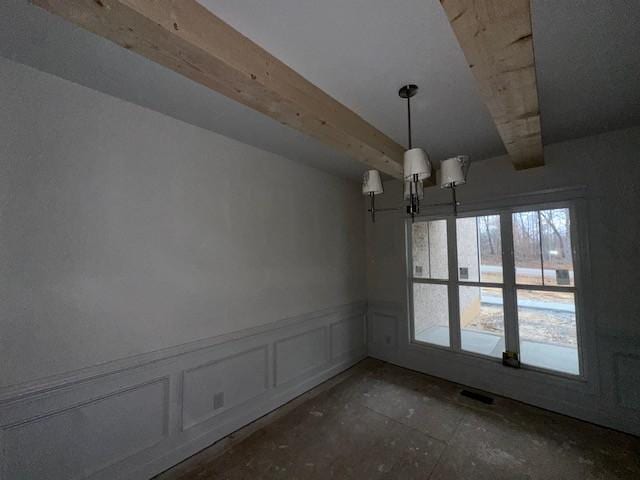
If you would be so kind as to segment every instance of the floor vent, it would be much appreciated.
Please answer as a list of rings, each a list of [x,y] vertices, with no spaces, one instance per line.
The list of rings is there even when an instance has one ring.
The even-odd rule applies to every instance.
[[[491,405],[494,403],[494,399],[488,396],[479,393],[466,390],[462,390],[461,395],[465,396],[474,400],[487,404]]]

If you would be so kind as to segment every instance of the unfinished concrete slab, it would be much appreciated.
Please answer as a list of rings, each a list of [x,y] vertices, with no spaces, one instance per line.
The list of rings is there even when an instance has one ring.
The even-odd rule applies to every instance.
[[[237,441],[232,438],[222,442],[226,450],[214,445],[159,476],[157,480],[224,479],[437,479],[442,480],[465,479],[581,479],[640,479],[640,439],[499,397],[490,405],[460,395],[462,386],[368,358],[344,374],[262,419]]]

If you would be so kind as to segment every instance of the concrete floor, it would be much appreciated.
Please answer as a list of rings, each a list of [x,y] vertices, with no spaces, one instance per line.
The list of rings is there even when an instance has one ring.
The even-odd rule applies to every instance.
[[[222,453],[219,445],[207,449],[159,476],[156,480],[227,479],[416,479],[449,480],[461,479],[488,480],[540,479],[577,480],[640,479],[640,439],[498,397],[493,405],[486,405],[462,396],[458,385],[369,359],[333,380],[258,421],[251,434],[240,440],[228,439],[226,445],[231,447]]]

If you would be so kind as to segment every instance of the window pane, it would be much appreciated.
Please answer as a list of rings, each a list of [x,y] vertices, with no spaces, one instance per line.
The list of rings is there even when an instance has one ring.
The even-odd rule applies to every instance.
[[[479,281],[478,260],[478,241],[476,223],[476,217],[470,217],[466,218],[457,218],[456,224],[458,259],[458,278],[463,281]]]
[[[448,279],[447,236],[447,231],[446,220],[437,220],[433,221],[414,223],[412,226],[412,235],[413,277],[420,278]]]
[[[479,243],[480,274],[482,282],[489,282],[500,283],[503,281],[502,270],[502,252],[500,226],[500,219],[499,215],[490,215],[477,217],[477,224]]]
[[[496,215],[461,218],[457,219],[458,278],[462,281],[476,281],[499,283],[503,282],[502,269],[502,253],[500,231],[500,217]]]
[[[429,255],[428,232],[428,226],[427,222],[412,223],[412,236],[413,276],[417,278],[429,278]]]
[[[504,338],[504,318],[502,289],[465,286],[460,286],[459,291],[461,335],[461,345],[464,350],[500,358],[505,349]]]
[[[574,374],[579,374],[577,343],[576,315],[574,294],[570,292],[552,292],[520,289],[517,294],[520,343],[520,354],[522,363],[543,368]]]
[[[512,217],[513,229],[514,256],[516,271],[516,283],[520,284],[537,285],[542,285],[542,272],[540,243],[539,220],[537,211],[531,212],[520,212],[514,213]]]
[[[568,209],[564,208],[562,209],[544,210],[540,211],[543,262],[544,266],[544,281],[545,285],[574,285],[574,278],[572,252],[570,230],[570,215]]]
[[[419,341],[445,346],[450,346],[449,335],[449,324],[448,291],[446,285],[414,283],[413,288],[414,314],[414,338]]]
[[[436,279],[448,279],[447,230],[447,224],[446,220],[438,220],[428,222],[429,233],[431,278]]]

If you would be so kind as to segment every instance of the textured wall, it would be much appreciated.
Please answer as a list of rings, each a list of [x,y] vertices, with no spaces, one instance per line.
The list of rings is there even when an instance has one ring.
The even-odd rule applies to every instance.
[[[363,202],[358,185],[18,64],[0,58],[0,387],[212,336],[269,323],[287,317],[365,299]]]

